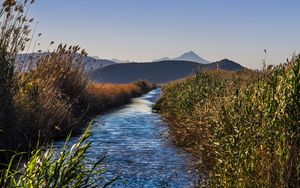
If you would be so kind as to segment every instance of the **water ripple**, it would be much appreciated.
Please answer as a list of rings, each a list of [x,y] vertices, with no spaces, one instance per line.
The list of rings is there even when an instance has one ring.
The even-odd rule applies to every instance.
[[[92,159],[96,159],[103,155],[107,155],[105,163],[107,169],[106,176],[118,175],[118,182],[111,187],[132,187],[136,188],[141,187],[193,187],[194,183],[197,178],[196,173],[192,170],[194,166],[193,162],[194,158],[190,154],[175,146],[164,137],[168,132],[168,128],[160,118],[158,114],[152,113],[151,108],[159,96],[161,91],[157,89],[139,98],[133,99],[131,104],[126,105],[102,115],[95,119],[92,129],[93,133],[89,140],[92,144],[88,157]],[[77,138],[72,138],[71,142],[75,142]],[[56,144],[61,145],[62,141]]]

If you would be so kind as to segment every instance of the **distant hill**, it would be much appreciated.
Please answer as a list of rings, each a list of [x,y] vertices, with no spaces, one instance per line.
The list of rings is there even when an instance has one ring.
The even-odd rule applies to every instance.
[[[244,67],[237,63],[233,61],[226,59],[225,59],[212,63],[208,64],[205,66],[209,69],[217,69],[218,67],[222,70],[237,71],[242,70],[240,69],[244,69]]]
[[[194,52],[192,51],[188,52],[187,52],[178,57],[174,58],[171,58],[165,57],[152,61],[154,62],[161,61],[172,60],[181,61],[185,61],[196,62],[202,64],[206,64],[210,63],[210,62],[202,58]]]
[[[85,65],[85,70],[88,72],[101,68],[105,67],[110,65],[117,64],[117,62],[111,60],[101,59],[96,59],[93,57],[87,57],[84,59]]]
[[[116,64],[108,66],[92,71],[89,75],[90,79],[98,82],[109,83],[129,83],[141,79],[145,79],[152,82],[157,83],[164,83],[172,81],[186,77],[195,73],[200,69],[215,69],[219,67],[224,70],[232,70],[234,71],[243,69],[244,67],[230,60],[225,59],[218,62],[207,64],[200,64],[195,62],[187,61],[178,61],[172,60],[155,62],[145,63],[136,63]]]
[[[85,70],[88,74],[90,79],[98,82],[107,83],[129,83],[137,80],[144,79],[148,80],[155,83],[164,83],[183,78],[193,74],[200,69],[217,69],[218,67],[223,70],[228,70],[235,71],[240,70],[244,68],[239,64],[234,62],[227,59],[212,63],[208,63],[193,52],[188,52],[177,58],[173,58],[179,60],[167,60],[154,62],[142,63],[137,63],[131,62],[125,63],[118,63],[112,60],[100,59],[96,57],[84,57],[85,66]],[[32,59],[38,56],[44,56],[46,53],[31,53],[29,54],[19,54],[17,57],[17,64],[25,64],[24,72],[28,69],[26,67]],[[193,59],[193,61],[185,61],[185,59]],[[197,61],[203,60],[204,63],[195,62]],[[115,61],[122,62],[117,60]]]
[[[129,63],[131,61],[127,60],[123,61],[125,60],[121,60],[113,58],[113,59],[110,60],[117,63]]]
[[[94,57],[86,56],[83,60],[85,64],[85,71],[88,72],[101,68],[102,68],[109,65],[116,64],[116,62],[110,60],[102,59],[98,59]],[[17,55],[16,62],[17,60],[17,64],[22,64],[26,66],[31,60],[37,57],[41,57],[45,55],[47,53],[29,53],[27,54],[21,54]]]

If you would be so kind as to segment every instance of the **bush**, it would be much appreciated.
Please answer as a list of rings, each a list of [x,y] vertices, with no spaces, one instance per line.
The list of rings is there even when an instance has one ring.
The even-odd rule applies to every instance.
[[[146,93],[155,88],[156,88],[155,84],[149,82],[145,80],[138,80],[132,83],[137,86],[141,89],[142,93]]]

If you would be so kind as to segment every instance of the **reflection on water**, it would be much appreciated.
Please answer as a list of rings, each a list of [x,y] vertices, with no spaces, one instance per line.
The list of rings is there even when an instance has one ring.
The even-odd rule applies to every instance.
[[[171,142],[167,140],[165,136],[168,132],[168,128],[160,118],[158,114],[152,113],[151,108],[159,96],[161,91],[157,89],[139,98],[133,99],[131,104],[129,104],[105,114],[101,115],[95,119],[92,129],[93,133],[89,140],[93,144],[88,154],[89,158],[93,159],[97,159],[103,155],[107,155],[105,163],[107,169],[106,176],[118,175],[118,182],[111,187],[164,187],[167,183],[171,187],[193,187],[195,181],[197,177],[195,172],[192,170],[194,165],[192,156],[186,152],[175,146]],[[62,146],[63,142],[57,142],[55,146]],[[72,138],[71,142],[75,142],[78,138]]]

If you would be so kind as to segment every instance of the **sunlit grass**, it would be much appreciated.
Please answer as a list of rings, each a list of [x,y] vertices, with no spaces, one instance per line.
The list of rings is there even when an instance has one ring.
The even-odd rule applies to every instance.
[[[92,111],[102,111],[105,109],[113,107],[130,102],[131,98],[140,96],[151,90],[155,88],[155,85],[146,81],[137,81],[137,82],[129,84],[109,84],[93,83],[89,83],[87,87],[87,94],[90,107]]]

